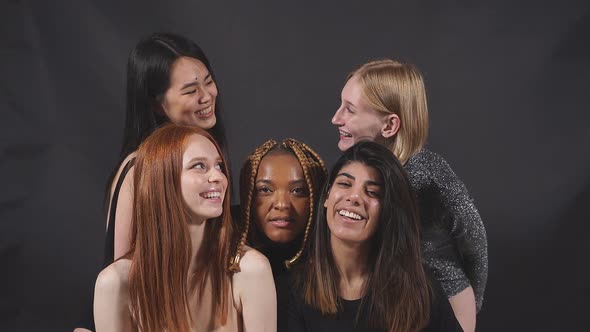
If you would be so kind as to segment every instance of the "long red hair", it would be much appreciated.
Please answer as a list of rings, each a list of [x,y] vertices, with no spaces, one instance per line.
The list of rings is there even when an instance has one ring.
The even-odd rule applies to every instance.
[[[189,136],[197,134],[205,137],[213,143],[223,160],[223,153],[211,135],[199,128],[168,124],[154,131],[140,146],[137,152],[134,177],[134,195],[132,225],[132,241],[130,253],[132,261],[129,276],[130,309],[134,320],[140,330],[145,332],[160,331],[189,331],[192,321],[189,306],[189,296],[195,292],[202,295],[208,280],[212,288],[213,296],[213,310],[216,324],[224,325],[227,319],[230,289],[229,252],[233,232],[230,213],[230,186],[228,186],[223,203],[223,211],[220,217],[206,221],[203,240],[196,257],[194,273],[189,276],[189,270],[192,246],[188,228],[189,210],[182,196],[180,181],[183,156]],[[224,159],[223,170],[229,181],[229,175]]]

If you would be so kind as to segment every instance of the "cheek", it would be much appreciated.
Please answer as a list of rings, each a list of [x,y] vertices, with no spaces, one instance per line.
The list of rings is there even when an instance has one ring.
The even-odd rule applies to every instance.
[[[307,220],[309,216],[310,210],[309,204],[310,204],[309,198],[305,199],[300,199],[293,204],[296,210],[298,215],[302,218]]]
[[[364,117],[358,118],[358,117],[351,121],[352,126],[351,131],[353,131],[353,134],[357,136],[364,136],[370,138],[375,138],[379,134],[380,130],[380,123],[371,117]]]
[[[262,226],[264,223],[265,218],[268,210],[268,199],[260,198],[255,197],[253,200],[253,203],[251,211],[251,217],[250,219],[254,221],[258,226]]]
[[[212,84],[212,86],[208,88],[208,91],[210,95],[214,98],[216,98],[218,94],[218,92],[216,84]]]
[[[181,191],[184,199],[186,203],[190,203],[195,198],[196,192],[194,183],[195,182],[190,179],[186,178],[182,180],[181,185]]]

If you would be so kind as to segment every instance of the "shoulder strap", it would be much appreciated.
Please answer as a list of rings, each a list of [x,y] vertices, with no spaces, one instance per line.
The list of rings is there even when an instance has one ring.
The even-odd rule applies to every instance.
[[[110,211],[108,218],[108,224],[105,241],[104,254],[104,262],[103,267],[106,267],[114,261],[114,246],[115,218],[118,200],[120,189],[125,178],[129,170],[134,164],[136,158],[131,158],[124,167],[118,179],[115,189],[111,198]]]

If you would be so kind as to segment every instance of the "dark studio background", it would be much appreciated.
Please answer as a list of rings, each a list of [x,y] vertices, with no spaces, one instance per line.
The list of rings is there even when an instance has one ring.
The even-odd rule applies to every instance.
[[[329,4],[303,1],[34,1],[0,0],[0,220],[0,331],[68,331],[81,315],[101,262],[105,220],[102,201],[106,180],[115,163],[120,148],[124,116],[125,65],[128,53],[140,38],[160,30],[182,33],[200,43],[213,63],[223,101],[234,176],[248,153],[268,138],[294,137],[311,145],[331,164],[337,157],[337,130],[330,124],[347,73],[359,64],[375,58],[390,57],[417,64],[426,78],[431,118],[430,149],[442,153],[469,188],[486,225],[489,243],[490,271],[483,309],[478,316],[478,331],[581,331],[588,323],[590,267],[585,262],[590,249],[589,233],[590,177],[590,104],[588,100],[590,69],[590,1],[340,1]]]

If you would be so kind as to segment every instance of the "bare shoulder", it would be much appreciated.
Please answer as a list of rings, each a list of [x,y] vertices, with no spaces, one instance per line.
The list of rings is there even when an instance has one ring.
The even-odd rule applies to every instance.
[[[122,292],[128,289],[128,277],[131,264],[131,260],[127,259],[121,259],[114,262],[101,271],[96,280],[95,292],[98,293],[110,294]]]
[[[242,258],[241,258],[239,263],[241,272],[245,274],[252,275],[257,275],[269,273],[272,273],[269,261],[263,254],[256,250],[248,246],[244,246]]]
[[[119,166],[119,167],[115,176],[111,184],[111,195],[122,172],[125,167],[130,161],[136,157],[137,153],[134,151],[127,156]],[[129,170],[128,174],[125,177],[126,179],[129,178],[129,175],[132,175],[134,167],[132,166]]]

